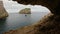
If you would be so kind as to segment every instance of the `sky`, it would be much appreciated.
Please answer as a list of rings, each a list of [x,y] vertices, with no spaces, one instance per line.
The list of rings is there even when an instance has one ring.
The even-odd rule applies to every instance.
[[[9,0],[11,1],[5,0],[3,0],[4,6],[8,13],[14,13],[18,12],[23,9],[26,8],[31,8],[31,11],[34,12],[48,12],[46,11],[50,12],[48,8],[47,10],[47,8],[40,5],[34,5],[36,6],[29,5],[25,5],[19,4],[16,2]]]

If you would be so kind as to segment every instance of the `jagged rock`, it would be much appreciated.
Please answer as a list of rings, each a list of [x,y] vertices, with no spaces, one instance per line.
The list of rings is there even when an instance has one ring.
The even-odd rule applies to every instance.
[[[26,8],[24,9],[23,9],[18,13],[23,14],[31,14],[31,9],[30,8]]]
[[[0,1],[0,19],[4,18],[8,16],[8,14],[5,9],[3,5],[3,1]]]
[[[60,0],[14,0],[12,1],[16,1],[21,4],[24,4],[29,5],[27,4],[36,5],[41,5],[46,7],[52,11],[50,12],[56,15],[60,15]]]

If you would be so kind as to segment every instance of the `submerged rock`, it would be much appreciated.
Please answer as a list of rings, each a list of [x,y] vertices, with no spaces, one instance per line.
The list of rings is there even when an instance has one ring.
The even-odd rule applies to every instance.
[[[18,13],[23,14],[31,14],[31,9],[30,8],[26,8],[24,9],[23,9]]]
[[[0,19],[4,18],[8,16],[8,14],[5,9],[3,5],[3,1],[0,1]]]

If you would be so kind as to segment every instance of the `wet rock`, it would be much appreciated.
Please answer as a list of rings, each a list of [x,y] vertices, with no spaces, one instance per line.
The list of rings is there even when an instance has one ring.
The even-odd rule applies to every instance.
[[[23,14],[31,14],[31,9],[30,8],[26,8],[24,9],[23,9],[18,13]]]

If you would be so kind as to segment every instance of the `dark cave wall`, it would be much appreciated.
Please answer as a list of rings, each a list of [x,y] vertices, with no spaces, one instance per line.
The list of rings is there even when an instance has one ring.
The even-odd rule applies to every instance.
[[[14,0],[12,1],[17,1],[18,3],[28,5],[28,4],[35,5],[41,5],[46,7],[52,11],[50,12],[56,15],[59,15],[60,14],[59,10],[60,12],[60,0]]]

